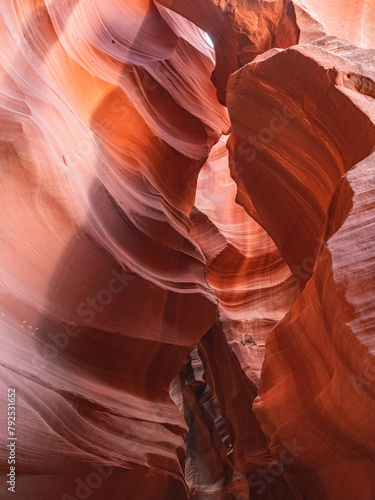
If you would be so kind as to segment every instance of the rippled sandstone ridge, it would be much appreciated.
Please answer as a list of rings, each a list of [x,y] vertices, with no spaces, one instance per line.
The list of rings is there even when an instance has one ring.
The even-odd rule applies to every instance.
[[[375,497],[375,10],[370,1],[260,0],[9,0],[0,3],[0,341],[0,498],[24,500],[371,500]],[[15,425],[8,418],[8,389],[15,390]]]

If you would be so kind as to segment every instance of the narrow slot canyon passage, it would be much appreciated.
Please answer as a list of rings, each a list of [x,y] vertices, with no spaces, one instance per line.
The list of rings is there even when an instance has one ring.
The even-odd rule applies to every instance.
[[[375,499],[375,12],[369,1],[264,0],[10,0],[0,4],[0,499],[26,500],[371,500]]]

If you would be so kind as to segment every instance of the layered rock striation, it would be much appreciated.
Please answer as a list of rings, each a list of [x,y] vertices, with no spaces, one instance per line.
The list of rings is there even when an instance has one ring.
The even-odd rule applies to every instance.
[[[108,499],[233,500],[371,500],[374,496],[374,394],[375,176],[375,56],[372,32],[372,7],[366,2],[353,2],[352,29],[345,28],[345,2],[322,5],[315,1],[123,0],[97,1],[13,0],[0,4],[0,137],[2,194],[0,198],[0,426],[0,497],[34,500]],[[15,431],[8,423],[8,389],[15,390]],[[15,495],[9,478],[10,445],[15,455]]]

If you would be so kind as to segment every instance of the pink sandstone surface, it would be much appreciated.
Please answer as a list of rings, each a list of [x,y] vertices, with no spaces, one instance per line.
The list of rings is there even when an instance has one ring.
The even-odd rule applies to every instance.
[[[375,499],[375,10],[370,1],[264,0],[11,0],[0,3],[0,147],[1,153],[0,248],[0,498],[23,500],[371,500]],[[12,422],[14,388],[16,419]]]

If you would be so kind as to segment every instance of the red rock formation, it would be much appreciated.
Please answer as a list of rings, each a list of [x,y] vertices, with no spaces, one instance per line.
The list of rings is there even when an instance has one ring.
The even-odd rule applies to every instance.
[[[274,240],[296,277],[304,283],[310,278],[333,192],[341,176],[354,165],[369,155],[374,145],[375,131],[373,124],[369,119],[371,108],[368,100],[373,94],[371,74],[362,69],[363,76],[359,74],[358,68],[344,59],[328,53],[320,48],[301,46],[274,53],[269,53],[258,61],[245,67],[231,77],[228,88],[228,108],[230,113],[233,133],[230,139],[230,148],[233,156],[232,171],[239,187],[238,198],[248,211],[266,230]],[[348,122],[348,112],[352,118]]]
[[[270,500],[371,500],[374,495],[374,314],[374,204],[375,88],[374,53],[331,35],[329,31],[371,47],[371,5],[351,4],[358,22],[349,34],[338,26],[347,14],[342,6],[333,20],[334,5],[295,1],[85,0],[10,0],[0,5],[0,138],[2,195],[0,199],[0,382],[0,497],[24,500],[118,499],[205,500],[260,498]],[[16,432],[7,427],[8,389],[15,389]],[[15,453],[16,495],[9,489],[10,454]]]
[[[196,206],[202,213],[191,215],[194,226],[192,235],[200,245],[208,261],[206,280],[219,299],[220,321],[216,327],[206,334],[198,345],[205,369],[205,377],[222,407],[223,417],[228,427],[233,447],[230,456],[233,467],[247,476],[258,467],[267,464],[272,460],[265,439],[251,410],[252,403],[257,394],[260,372],[264,357],[264,343],[268,333],[287,312],[297,296],[298,286],[269,235],[235,202],[236,186],[229,175],[228,154],[223,139],[213,150],[207,163],[202,169],[198,180]],[[224,364],[231,375],[223,378],[221,374]],[[213,231],[212,224],[216,226],[216,234],[207,239],[206,235]],[[248,417],[244,420],[242,414],[247,407]]]
[[[350,40],[361,47],[375,48],[375,7],[374,3],[368,0],[356,0],[352,1],[340,0],[333,0],[329,2],[323,2],[316,0],[304,0],[305,4],[312,8],[314,15],[316,14],[319,20],[323,22],[330,33]]]
[[[168,387],[195,343],[216,322],[216,298],[203,279],[205,257],[189,234],[189,214],[194,202],[196,178],[209,150],[228,125],[226,110],[218,104],[210,76],[214,66],[210,50],[200,31],[187,21],[178,21],[186,36],[178,36],[162,17],[153,5],[128,3],[126,15],[130,25],[117,24],[124,7],[117,3],[88,5],[82,1],[63,9],[57,2],[44,6],[25,2],[19,13],[3,7],[2,35],[7,52],[3,52],[2,106],[4,118],[2,129],[3,185],[1,224],[3,237],[2,270],[2,402],[7,395],[6,386],[17,387],[17,495],[21,498],[47,499],[76,494],[82,480],[97,498],[119,497],[125,489],[129,498],[145,498],[153,490],[155,498],[187,498],[183,472],[185,422],[168,395]],[[91,487],[86,480],[98,463],[111,468],[111,478],[98,488]],[[1,482],[1,496],[6,494],[6,483]],[[158,367],[160,357],[165,361],[164,368]],[[2,447],[2,458],[6,458],[6,446]],[[178,96],[181,86],[186,94]]]
[[[374,218],[374,154],[351,170],[340,182],[331,203],[319,254],[312,278],[289,312],[268,337],[265,362],[262,373],[259,398],[256,402],[255,411],[264,431],[269,438],[271,451],[278,456],[285,442],[297,441],[299,454],[288,468],[288,483],[305,498],[345,499],[358,498],[365,500],[374,498],[374,442],[372,429],[374,425],[374,396],[375,360],[373,354],[373,316],[371,312],[375,277],[373,266],[367,267],[374,254],[373,222]]]
[[[216,66],[212,76],[214,83],[217,88],[219,101],[224,104],[226,100],[226,87],[228,78],[231,73],[254,59],[257,55],[264,52],[273,47],[279,47],[284,48],[298,43],[299,31],[295,18],[294,5],[290,0],[283,1],[279,0],[266,1],[262,0],[253,0],[249,2],[241,1],[200,0],[196,2],[187,2],[183,0],[157,0],[159,4],[165,6],[192,21],[209,35],[215,47],[216,59]]]

